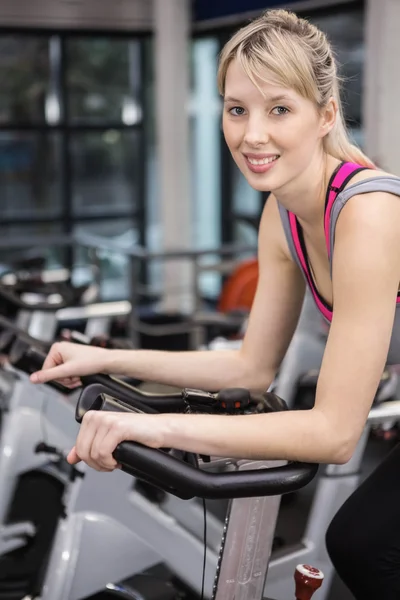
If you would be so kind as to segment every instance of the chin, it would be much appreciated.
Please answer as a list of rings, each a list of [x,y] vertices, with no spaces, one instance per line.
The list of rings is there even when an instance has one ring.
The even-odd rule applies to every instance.
[[[253,173],[248,174],[248,172],[246,179],[250,186],[257,191],[262,192],[271,192],[275,189],[277,189],[280,187],[279,183],[276,178],[272,175],[267,174],[263,175],[257,175]]]

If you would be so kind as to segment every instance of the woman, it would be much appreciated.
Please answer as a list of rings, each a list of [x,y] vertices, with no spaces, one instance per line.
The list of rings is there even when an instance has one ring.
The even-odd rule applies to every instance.
[[[400,179],[376,169],[371,161],[349,141],[343,122],[335,60],[324,34],[313,25],[289,12],[274,9],[243,28],[227,43],[221,55],[218,78],[224,101],[223,124],[225,138],[236,164],[254,189],[272,192],[264,209],[259,232],[259,283],[242,349],[213,352],[110,351],[65,343],[53,344],[42,369],[30,378],[36,383],[56,379],[72,387],[79,384],[79,376],[99,372],[128,375],[147,381],[212,390],[238,386],[253,389],[266,389],[271,384],[290,342],[298,320],[306,285],[311,288],[316,304],[331,326],[319,378],[315,406],[310,410],[229,418],[213,415],[131,415],[91,412],[85,416],[75,446],[68,457],[72,464],[82,460],[95,469],[109,471],[118,466],[111,453],[122,440],[134,440],[152,447],[175,447],[196,453],[265,459],[281,459],[340,464],[349,461],[362,432],[381,374],[388,360],[400,362],[400,312],[396,314],[400,276],[398,241],[400,237]],[[400,597],[400,476],[400,448],[343,507],[328,531],[328,548],[336,568],[357,599],[389,600]],[[351,556],[351,571],[346,565]]]

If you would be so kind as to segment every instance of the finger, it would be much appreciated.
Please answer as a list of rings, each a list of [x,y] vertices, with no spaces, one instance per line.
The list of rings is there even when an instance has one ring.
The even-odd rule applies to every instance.
[[[69,386],[72,389],[74,389],[82,386],[82,383],[80,379],[78,378],[74,380]]]
[[[66,387],[73,389],[82,385],[80,378],[74,377],[67,377],[69,378],[65,378],[58,380],[57,381],[57,382]]]
[[[72,465],[78,464],[82,460],[78,455],[76,451],[76,447],[72,448],[67,457],[67,462]],[[109,472],[113,470],[113,469],[104,468],[100,468],[96,467],[96,470],[107,472]]]
[[[118,462],[113,458],[113,453],[118,445],[123,440],[123,436],[121,435],[121,431],[117,424],[113,423],[108,429],[107,433],[102,441],[101,455],[102,453],[102,462],[106,467],[110,469],[114,469],[118,467]]]
[[[98,425],[98,413],[95,411],[88,411],[84,416],[82,422],[75,444],[76,452],[81,459],[92,468],[96,468],[96,464],[91,457],[91,449]]]
[[[67,462],[72,465],[79,463],[81,460],[76,451],[76,447],[74,446],[69,453],[67,457]]]
[[[71,377],[71,365],[62,364],[48,369],[43,369],[39,371],[33,373],[30,377],[30,381],[34,383],[45,383],[49,381],[61,379]]]
[[[92,443],[91,450],[91,458],[101,469],[105,469],[109,470],[114,468],[114,464],[115,462],[109,452],[106,444],[104,444],[104,441],[109,432],[109,423],[107,423],[107,419],[103,417],[103,422],[98,428],[94,439]],[[106,417],[103,412],[102,416]]]
[[[62,364],[64,363],[64,360],[60,350],[60,344],[55,342],[52,346],[46,357],[42,366],[42,370],[46,370]]]

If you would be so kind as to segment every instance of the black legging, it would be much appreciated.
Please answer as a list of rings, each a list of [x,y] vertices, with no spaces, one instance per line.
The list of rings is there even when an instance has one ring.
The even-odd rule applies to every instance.
[[[337,572],[357,600],[400,600],[400,444],[398,444],[377,468],[360,486],[343,505],[334,518],[327,532],[326,539],[327,549]]]

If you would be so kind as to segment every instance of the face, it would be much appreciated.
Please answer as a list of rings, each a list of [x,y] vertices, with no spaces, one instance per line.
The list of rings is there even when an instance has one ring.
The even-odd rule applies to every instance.
[[[259,85],[262,92],[253,84],[235,59],[229,65],[226,78],[223,117],[223,128],[226,141],[234,160],[250,185],[260,191],[277,191],[299,177],[312,167],[313,162],[320,156],[322,148],[322,139],[333,125],[334,115],[321,115],[312,102],[299,95],[296,91],[260,81]]]

